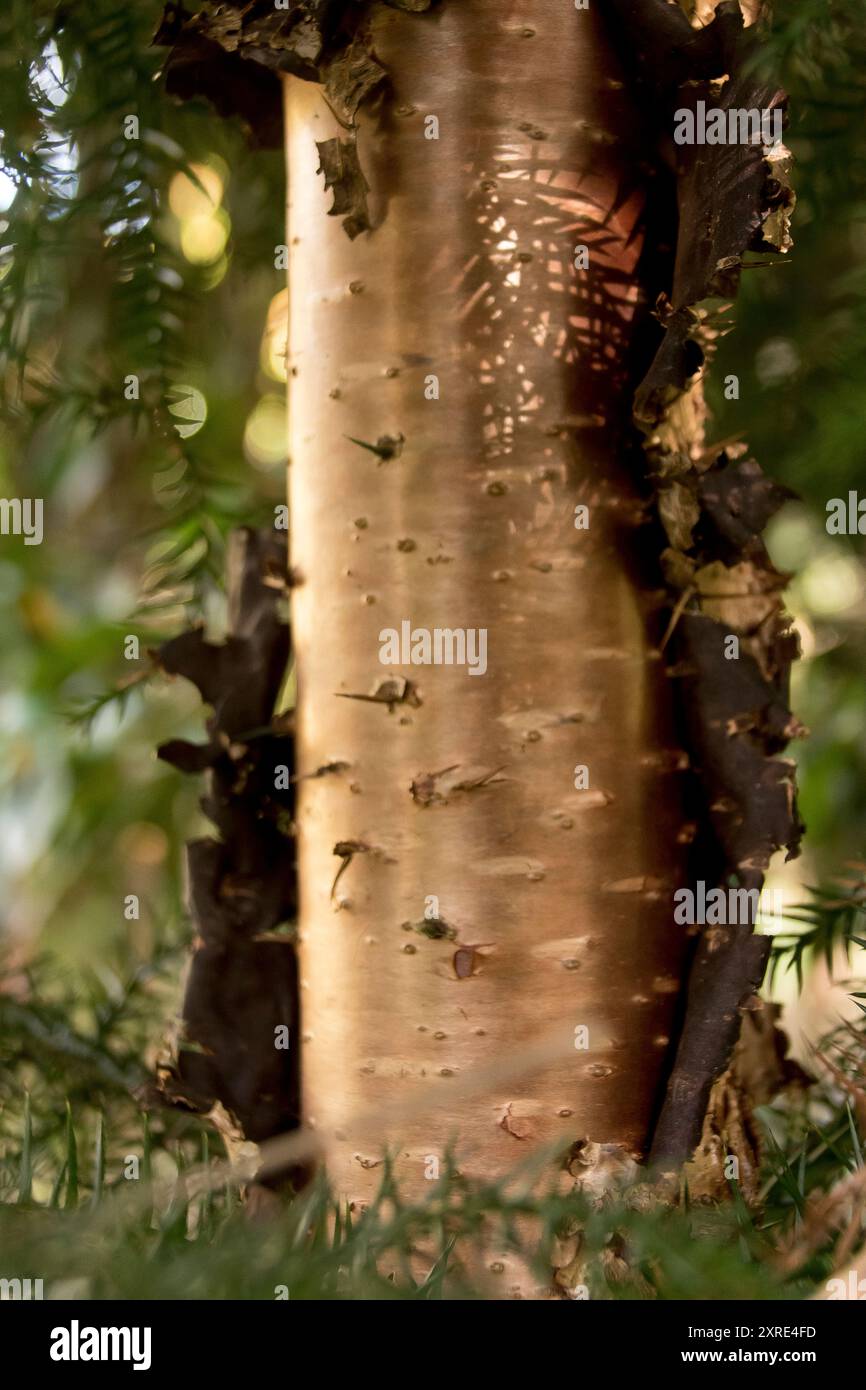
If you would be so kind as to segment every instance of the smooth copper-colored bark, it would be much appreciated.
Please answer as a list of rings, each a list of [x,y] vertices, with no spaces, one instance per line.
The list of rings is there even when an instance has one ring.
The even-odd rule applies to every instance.
[[[641,509],[626,465],[629,404],[622,365],[632,335],[640,198],[627,138],[636,121],[596,16],[556,1],[461,0],[424,17],[378,7],[372,40],[394,90],[360,117],[359,149],[374,230],[349,240],[323,189],[316,143],[345,135],[316,86],[291,78],[286,85],[289,182],[291,510],[294,645],[298,668],[298,794],[303,1102],[306,1119],[323,1135],[337,1188],[360,1203],[376,1189],[384,1147],[397,1148],[397,1174],[417,1197],[425,1195],[428,1160],[455,1138],[462,1172],[492,1178],[519,1162],[536,1143],[584,1138],[643,1152],[662,1077],[682,967],[683,929],[673,925],[672,890],[682,881],[679,788],[668,710],[670,692],[644,626],[652,604],[637,561]],[[381,666],[379,632],[407,620],[416,628],[488,629],[488,672],[478,677],[457,666]],[[457,1092],[474,1070],[516,1061],[539,1037],[553,1035],[562,1044],[557,1058],[469,1095]],[[413,682],[418,697],[395,703],[358,699],[394,675]],[[432,896],[454,939],[417,931]],[[350,441],[405,440],[386,460]],[[403,1097],[416,1108],[384,1127],[377,1114]],[[577,764],[589,767],[589,789],[574,790]],[[574,268],[575,246],[589,247],[589,269]],[[576,506],[589,506],[589,529],[575,529]],[[438,139],[425,139],[426,116],[438,117]],[[574,1048],[578,1027],[588,1028],[589,1050]],[[440,398],[424,397],[435,374]]]

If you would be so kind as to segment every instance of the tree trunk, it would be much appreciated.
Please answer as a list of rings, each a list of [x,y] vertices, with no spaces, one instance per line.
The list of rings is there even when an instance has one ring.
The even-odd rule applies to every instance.
[[[246,776],[225,782],[227,840],[236,814],[297,835],[303,1113],[322,1139],[338,1190],[360,1205],[371,1198],[390,1150],[406,1195],[422,1196],[452,1140],[463,1172],[496,1179],[547,1142],[571,1147],[569,1172],[636,1155],[676,1169],[698,1144],[711,1086],[726,1065],[769,947],[746,919],[699,922],[690,941],[673,916],[673,890],[696,882],[758,890],[775,849],[796,853],[799,831],[792,765],[776,756],[799,730],[786,702],[795,643],[760,532],[784,497],[739,444],[707,445],[700,383],[717,327],[704,306],[734,294],[745,253],[788,250],[786,150],[760,140],[674,146],[673,119],[703,103],[734,116],[783,108],[783,94],[758,78],[736,0],[701,5],[702,28],[667,0],[610,0],[574,11],[561,0],[535,0],[530,12],[503,0],[293,0],[279,11],[261,0],[188,14],[170,5],[161,28],[168,89],[240,113],[263,144],[280,139],[280,78],[284,79],[289,192],[293,646],[298,670],[296,797],[274,800]],[[197,1070],[203,1094],[238,1113],[231,1032],[237,1017],[251,1066],[241,1087],[244,1131],[266,1139],[295,1108],[294,1071],[272,1078],[253,992],[219,1010],[206,1040],[225,1035],[216,1066]],[[215,915],[225,980],[245,961],[246,916]],[[288,854],[256,890],[264,905],[285,900],[293,868]],[[285,721],[273,721],[254,766],[293,754]],[[244,695],[243,663],[225,661],[230,711]],[[256,833],[256,871],[274,857]],[[261,1076],[279,1103],[261,1111]],[[234,850],[221,860],[234,894]]]
[[[628,361],[635,332],[642,195],[633,138],[640,125],[597,12],[566,12],[560,0],[538,0],[529,8],[495,0],[460,0],[426,16],[375,7],[371,48],[390,76],[388,93],[364,113],[357,142],[372,231],[351,240],[336,216],[325,221],[318,168],[346,135],[317,86],[289,77],[286,88],[291,308],[289,339],[293,629],[298,675],[299,849],[303,1108],[325,1144],[336,1187],[356,1203],[371,1198],[389,1147],[406,1191],[419,1198],[453,1138],[461,1171],[484,1179],[504,1174],[538,1144],[589,1140],[644,1154],[665,1063],[683,967],[684,929],[672,923],[672,889],[683,880],[683,812],[669,688],[657,648],[658,578],[641,572],[639,536],[645,513],[629,463],[631,420]],[[379,661],[386,631],[486,629],[487,669]],[[540,1038],[551,1046],[543,1061],[529,1055]]]

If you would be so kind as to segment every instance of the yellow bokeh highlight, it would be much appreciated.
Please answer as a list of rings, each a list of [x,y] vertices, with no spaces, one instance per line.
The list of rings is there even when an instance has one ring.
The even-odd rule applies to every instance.
[[[268,394],[260,399],[248,417],[244,433],[244,450],[250,462],[255,466],[264,469],[286,461],[288,452],[286,405],[282,396]]]
[[[283,289],[273,296],[269,306],[261,343],[260,364],[265,374],[278,383],[286,383],[287,377],[288,289]]]
[[[189,165],[194,179],[183,173],[174,175],[169,188],[169,204],[173,213],[181,220],[212,213],[221,204],[224,188],[224,180],[217,168],[209,164],[197,163]]]
[[[810,611],[816,615],[826,617],[843,612],[857,603],[863,596],[863,580],[862,571],[856,559],[849,555],[831,553],[827,549],[807,564],[798,581],[800,591]]]
[[[205,267],[216,266],[224,255],[231,228],[231,222],[227,212],[221,205],[228,171],[223,161],[214,155],[206,162],[190,164],[190,174],[179,173],[174,176],[169,187],[168,199],[171,210],[178,219],[180,248],[185,258],[192,264]]]
[[[185,257],[190,263],[198,265],[210,265],[218,261],[225,251],[230,229],[230,223],[227,214],[219,208],[207,214],[197,214],[183,219],[180,226],[180,239],[181,249]]]

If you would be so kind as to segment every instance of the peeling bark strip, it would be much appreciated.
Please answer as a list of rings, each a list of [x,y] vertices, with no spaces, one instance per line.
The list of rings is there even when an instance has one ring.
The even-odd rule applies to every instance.
[[[329,210],[330,216],[343,216],[343,227],[350,239],[371,228],[367,206],[368,185],[359,164],[356,146],[351,142],[335,138],[316,144],[320,159],[319,173],[324,175],[326,191],[334,191],[333,205]]]
[[[160,1075],[160,1086],[170,1101],[207,1112],[219,1100],[248,1138],[258,1142],[296,1125],[298,1117],[296,962],[293,942],[267,937],[278,927],[296,918],[293,790],[276,790],[276,768],[294,769],[294,740],[290,721],[273,715],[289,654],[288,628],[278,612],[285,589],[286,547],[278,532],[242,530],[231,535],[228,566],[228,636],[222,645],[209,643],[197,627],[163,644],[154,656],[162,671],[191,680],[212,710],[205,745],[175,740],[160,746],[158,756],[183,772],[207,773],[207,791],[201,806],[221,835],[187,845],[189,906],[197,938],[189,970],[182,1013],[183,1033],[174,1063]],[[289,1027],[290,1049],[276,1048],[276,1028]]]
[[[744,888],[760,888],[772,854],[780,848],[795,856],[802,828],[796,810],[793,764],[775,757],[801,729],[788,708],[788,675],[798,647],[780,598],[785,579],[773,568],[759,534],[788,493],[767,480],[742,446],[706,449],[700,368],[711,353],[714,325],[700,301],[734,294],[746,252],[789,249],[788,216],[793,205],[784,146],[736,145],[676,147],[679,227],[671,285],[658,287],[657,315],[664,333],[635,398],[635,422],[641,431],[658,510],[669,544],[661,559],[678,615],[671,643],[674,658],[669,674],[680,683],[679,704],[688,747],[703,788],[722,878],[733,874]],[[697,1145],[712,1083],[726,1066],[740,1029],[742,1005],[762,981],[770,944],[746,926],[704,929],[693,961],[684,1025],[653,1143],[652,1160],[680,1164]],[[660,0],[611,0],[623,51],[635,53],[641,78],[651,94],[669,148],[674,111],[706,100],[721,110],[784,107],[783,93],[759,84],[748,62],[754,51],[753,30],[744,30],[739,4],[723,0],[712,23],[695,32],[679,9]],[[739,660],[725,659],[725,639],[732,634],[739,639]],[[713,93],[708,81],[724,78],[724,85]]]
[[[163,71],[168,92],[185,100],[199,95],[209,99],[222,116],[239,115],[256,144],[271,147],[282,146],[282,100],[279,75],[291,75],[321,84],[325,96],[343,128],[352,130],[359,107],[382,87],[387,74],[373,52],[367,22],[370,0],[291,0],[277,9],[273,0],[207,0],[194,15],[175,2],[167,4],[153,43],[171,48]],[[429,9],[434,0],[385,0],[395,8],[419,13]]]

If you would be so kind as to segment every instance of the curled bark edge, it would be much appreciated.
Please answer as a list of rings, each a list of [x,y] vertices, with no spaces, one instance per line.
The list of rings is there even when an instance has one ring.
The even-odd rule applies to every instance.
[[[789,159],[784,146],[759,143],[675,146],[671,137],[675,111],[696,110],[698,100],[724,112],[750,110],[785,113],[785,94],[756,75],[756,31],[745,28],[737,0],[722,0],[710,25],[694,30],[682,10],[661,0],[610,0],[609,12],[621,48],[630,53],[638,78],[661,120],[660,132],[675,170],[678,222],[670,283],[659,286],[655,312],[663,333],[635,396],[634,413],[658,515],[669,545],[660,557],[673,609],[668,673],[678,689],[679,724],[699,786],[707,835],[701,853],[716,881],[760,892],[771,857],[781,847],[794,858],[803,828],[797,813],[793,764],[776,756],[801,729],[788,706],[789,672],[798,651],[781,598],[785,577],[774,569],[760,535],[769,518],[790,494],[767,479],[742,445],[705,448],[702,374],[719,328],[706,301],[735,295],[747,251],[786,253],[793,198],[787,179]],[[743,1007],[763,981],[771,940],[755,933],[752,904],[746,922],[702,927],[693,956],[680,1035],[649,1151],[651,1167],[678,1169],[698,1146],[712,1086],[728,1065],[740,1031]],[[738,638],[738,660],[728,657],[730,637]]]
[[[169,1061],[158,1069],[158,1086],[167,1103],[219,1117],[231,1137],[238,1126],[246,1139],[258,1142],[298,1126],[299,1084],[297,1061],[298,985],[294,941],[285,928],[295,920],[297,902],[294,844],[294,742],[291,716],[274,713],[289,658],[288,628],[279,607],[286,588],[286,537],[275,530],[240,528],[229,536],[227,569],[228,631],[223,643],[208,642],[201,627],[193,627],[162,644],[152,656],[163,673],[191,680],[210,709],[205,744],[173,740],[158,748],[158,757],[184,773],[206,773],[207,791],[200,804],[219,834],[186,844],[188,904],[195,934],[182,1005],[181,1031]]]

